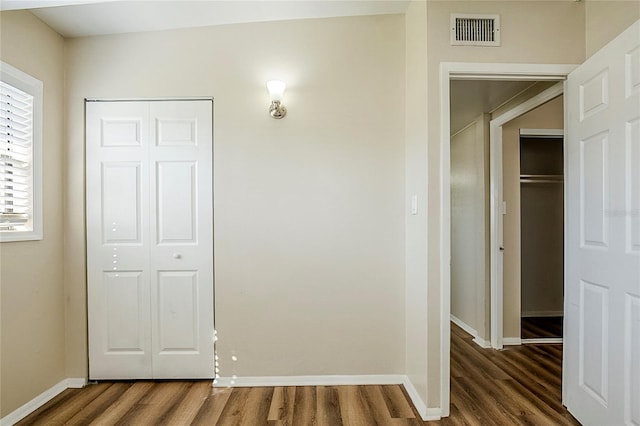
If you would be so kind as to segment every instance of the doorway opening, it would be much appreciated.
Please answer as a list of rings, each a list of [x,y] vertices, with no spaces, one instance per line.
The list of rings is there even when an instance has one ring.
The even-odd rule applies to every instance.
[[[441,353],[441,400],[442,416],[448,416],[450,407],[450,368],[451,331],[450,327],[452,295],[450,262],[452,230],[451,215],[452,211],[451,188],[452,177],[451,172],[451,96],[450,80],[478,80],[535,82],[556,82],[564,80],[569,73],[575,66],[571,65],[486,64],[453,63],[443,63],[441,67],[441,164],[442,168],[441,181],[441,247],[443,255],[441,257],[441,326]],[[483,182],[490,187],[491,196],[489,200],[489,223],[491,238],[489,244],[489,250],[491,254],[500,247],[494,244],[495,214],[497,206],[494,184],[489,180],[488,185],[486,175]],[[486,309],[475,311],[484,316],[483,327],[493,330],[494,325]],[[485,333],[483,340],[478,339],[475,343],[484,343],[487,347],[495,335]],[[494,166],[495,156],[490,156],[490,168]],[[493,272],[493,256],[491,256],[491,272]],[[484,297],[487,298],[486,283]],[[489,291],[491,303],[493,294]],[[487,307],[487,299],[483,306]],[[488,207],[484,205],[484,212]]]
[[[524,319],[530,338],[540,338],[544,335],[532,335],[542,325],[549,323],[553,315],[562,318],[563,263],[563,190],[562,182],[563,101],[555,82],[465,80],[453,80],[451,84],[451,225],[451,320],[474,337],[474,342],[483,347],[490,347],[492,333],[491,324],[505,323],[495,347],[500,348],[503,340],[508,344],[521,344],[521,317],[545,316],[541,320]],[[492,216],[490,188],[498,183],[501,188],[503,207],[509,205],[509,212],[503,211],[493,228],[504,230],[498,237],[499,254],[507,259],[499,267],[507,285],[491,286],[491,227]],[[490,168],[490,151],[503,160]],[[550,237],[541,240],[540,236],[549,234],[549,224],[556,224]],[[501,151],[496,153],[497,134],[500,133]],[[502,297],[503,306],[496,302],[497,290]],[[523,108],[519,106],[534,97],[538,98]],[[503,115],[510,117],[511,121],[499,121]],[[551,91],[556,98],[548,99]]]
[[[561,395],[562,345],[551,348],[512,346],[524,343],[562,343],[561,335],[550,341],[544,326],[563,318],[563,172],[563,138],[564,110],[561,83],[546,81],[514,81],[454,80],[450,83],[450,104],[452,131],[450,146],[451,210],[451,321],[468,333],[467,337],[455,326],[452,332],[450,359],[451,367],[451,403],[454,410],[465,411],[464,395],[469,395],[490,405],[492,400],[505,401],[513,399],[514,390],[501,387],[501,379],[518,382],[517,394],[528,400],[536,400],[538,396],[526,387],[533,383],[550,391],[547,399],[535,402],[545,410],[529,409],[541,423],[572,424],[549,415],[549,411],[565,416]],[[492,286],[492,249],[497,246],[500,286]],[[497,412],[482,421],[492,418],[509,423],[509,417]],[[512,345],[505,353],[497,353],[486,348],[495,347],[501,349],[503,345]],[[516,416],[517,408],[505,404],[502,410]],[[461,117],[475,117],[458,131]],[[495,340],[492,330],[497,322],[503,327]],[[492,194],[501,202],[499,211],[492,207]],[[492,243],[492,231],[497,234],[495,247]],[[473,343],[468,342],[468,334],[473,337]],[[520,382],[525,375],[527,383]]]

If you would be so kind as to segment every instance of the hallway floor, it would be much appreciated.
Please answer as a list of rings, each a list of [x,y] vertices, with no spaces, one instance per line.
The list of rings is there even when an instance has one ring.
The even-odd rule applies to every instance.
[[[580,425],[561,404],[562,344],[510,346],[501,351],[481,348],[472,341],[473,337],[452,323],[451,356],[451,412],[449,417],[436,422],[427,422],[427,424],[456,425]]]

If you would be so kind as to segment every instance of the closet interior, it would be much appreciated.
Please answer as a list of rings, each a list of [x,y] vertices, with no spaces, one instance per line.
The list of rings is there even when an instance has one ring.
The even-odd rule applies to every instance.
[[[563,256],[564,232],[563,137],[552,132],[538,131],[526,131],[522,129],[520,139],[520,180],[521,216],[521,337],[524,341],[528,339],[562,338],[564,296],[563,280],[564,272]]]

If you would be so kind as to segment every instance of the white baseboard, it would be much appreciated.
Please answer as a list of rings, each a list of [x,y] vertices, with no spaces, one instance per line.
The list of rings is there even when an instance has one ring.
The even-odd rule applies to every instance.
[[[477,331],[472,327],[467,324],[463,321],[452,314],[450,316],[452,322],[474,337],[477,337],[478,335]]]
[[[441,413],[441,409],[439,408],[427,408],[424,416],[422,416],[423,421],[434,421],[441,420],[442,418]]]
[[[521,312],[521,317],[563,317],[564,315],[564,311],[560,310],[562,311],[531,311]]]
[[[82,388],[86,386],[87,384],[87,379],[83,378],[68,378],[67,381],[67,388]]]
[[[491,345],[491,342],[483,339],[478,336],[474,338],[473,341],[481,347],[485,349],[493,347]]]
[[[477,344],[483,348],[491,348],[491,345],[490,341],[485,340],[481,338],[476,330],[452,314],[450,317],[452,322],[461,328],[468,333],[474,338],[473,341]]]
[[[401,375],[357,375],[353,376],[347,375],[318,375],[316,376],[267,376],[245,377],[218,377],[214,383],[214,387],[270,387],[293,386],[328,386],[351,385],[380,385],[403,384],[405,376]]]
[[[80,388],[86,386],[86,379],[82,378],[69,378],[61,381],[15,410],[4,417],[0,421],[0,426],[12,426],[48,402],[56,396],[68,388]]]
[[[505,346],[520,345],[523,343],[522,342],[521,338],[515,337],[506,337],[504,338],[503,339],[503,345]]]
[[[423,421],[432,420],[440,420],[439,412],[437,418],[429,416],[429,410],[424,402],[411,382],[407,376],[404,377],[403,385],[413,404]]]

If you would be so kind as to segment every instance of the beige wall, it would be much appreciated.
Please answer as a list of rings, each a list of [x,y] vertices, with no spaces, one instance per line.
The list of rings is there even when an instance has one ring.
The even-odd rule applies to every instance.
[[[588,58],[640,18],[640,1],[636,0],[585,0],[586,10],[586,55]]]
[[[429,259],[428,266],[429,312],[436,320],[429,322],[428,338],[429,356],[429,406],[440,406],[440,375],[434,373],[440,370],[441,329],[439,308],[441,271],[440,266],[440,196],[440,163],[441,159],[439,70],[441,62],[493,62],[516,63],[581,63],[584,59],[585,46],[584,42],[585,30],[584,4],[580,2],[534,2],[522,1],[514,2],[454,1],[428,1],[427,6],[427,32],[428,84],[429,101],[428,106],[428,158],[422,166],[421,172],[428,174],[429,189],[428,244]],[[449,46],[449,17],[451,12],[486,13],[497,13],[501,14],[502,36],[502,47],[490,47]],[[416,170],[414,176],[420,176],[420,171]],[[407,251],[407,258],[413,254]],[[406,185],[413,184],[409,180]]]
[[[442,61],[482,62],[578,63],[638,18],[637,2],[540,2],[430,1],[414,0],[404,16],[352,18],[244,25],[72,40],[68,41],[68,145],[62,145],[62,39],[25,11],[2,13],[2,59],[45,80],[45,238],[42,242],[1,244],[2,338],[2,366],[12,365],[12,371],[2,370],[2,416],[63,377],[84,377],[87,371],[84,242],[83,97],[215,96],[217,326],[221,333],[220,349],[227,358],[232,349],[243,354],[234,368],[223,365],[223,374],[296,374],[406,372],[428,407],[440,406],[440,131],[439,66]],[[502,48],[449,47],[449,16],[451,12],[501,13]],[[280,123],[267,117],[266,78],[285,78],[290,88],[284,96],[290,115]],[[37,267],[19,272],[16,266],[35,255],[41,260]],[[413,194],[418,196],[419,215],[406,215]],[[63,206],[60,188],[66,188],[67,196]]]
[[[86,374],[84,257],[73,253],[84,253],[83,98],[154,97],[211,95],[215,97],[214,130],[216,327],[222,376],[268,376],[346,374],[399,374],[405,372],[404,269],[404,54],[404,16],[389,15],[249,24],[138,34],[72,39],[67,44],[68,128],[67,221],[78,225],[69,230],[65,262],[71,300],[67,323],[70,371],[75,375]],[[266,80],[280,77],[289,84],[283,100],[289,112],[282,121],[269,117]]]
[[[487,292],[490,288],[487,243],[489,239],[489,224],[487,212],[489,201],[487,180],[489,176],[488,159],[489,139],[488,114],[483,114],[462,130],[451,137],[451,180],[451,314],[476,331],[481,339],[489,340],[487,323],[490,318],[485,318],[485,308],[488,302]]]
[[[427,69],[426,46],[427,42],[426,13],[426,1],[411,1],[405,16],[406,38],[406,97],[405,196],[406,226],[406,275],[405,288],[406,300],[405,304],[406,330],[406,374],[422,400],[426,403],[427,399],[428,356],[427,347],[427,326],[429,319],[426,278],[427,274],[427,180],[426,171],[423,166],[426,159],[427,115]],[[412,196],[417,196],[418,215],[409,215]]]
[[[520,218],[521,212],[520,189],[520,142],[519,129],[523,128],[534,129],[562,129],[564,125],[563,97],[561,96],[509,122],[503,126],[503,197],[507,205],[507,212],[504,216],[503,229],[504,246],[503,297],[503,332],[505,338],[519,338],[521,330],[520,326],[521,308],[521,239]]]
[[[0,243],[1,340],[1,380],[0,417],[3,417],[66,377],[64,353],[65,338],[64,331],[63,262],[63,185],[62,180],[63,154],[64,40],[29,12],[1,12],[0,17],[0,56],[1,60],[43,81],[43,199],[44,207],[43,216],[44,238],[40,241]]]

